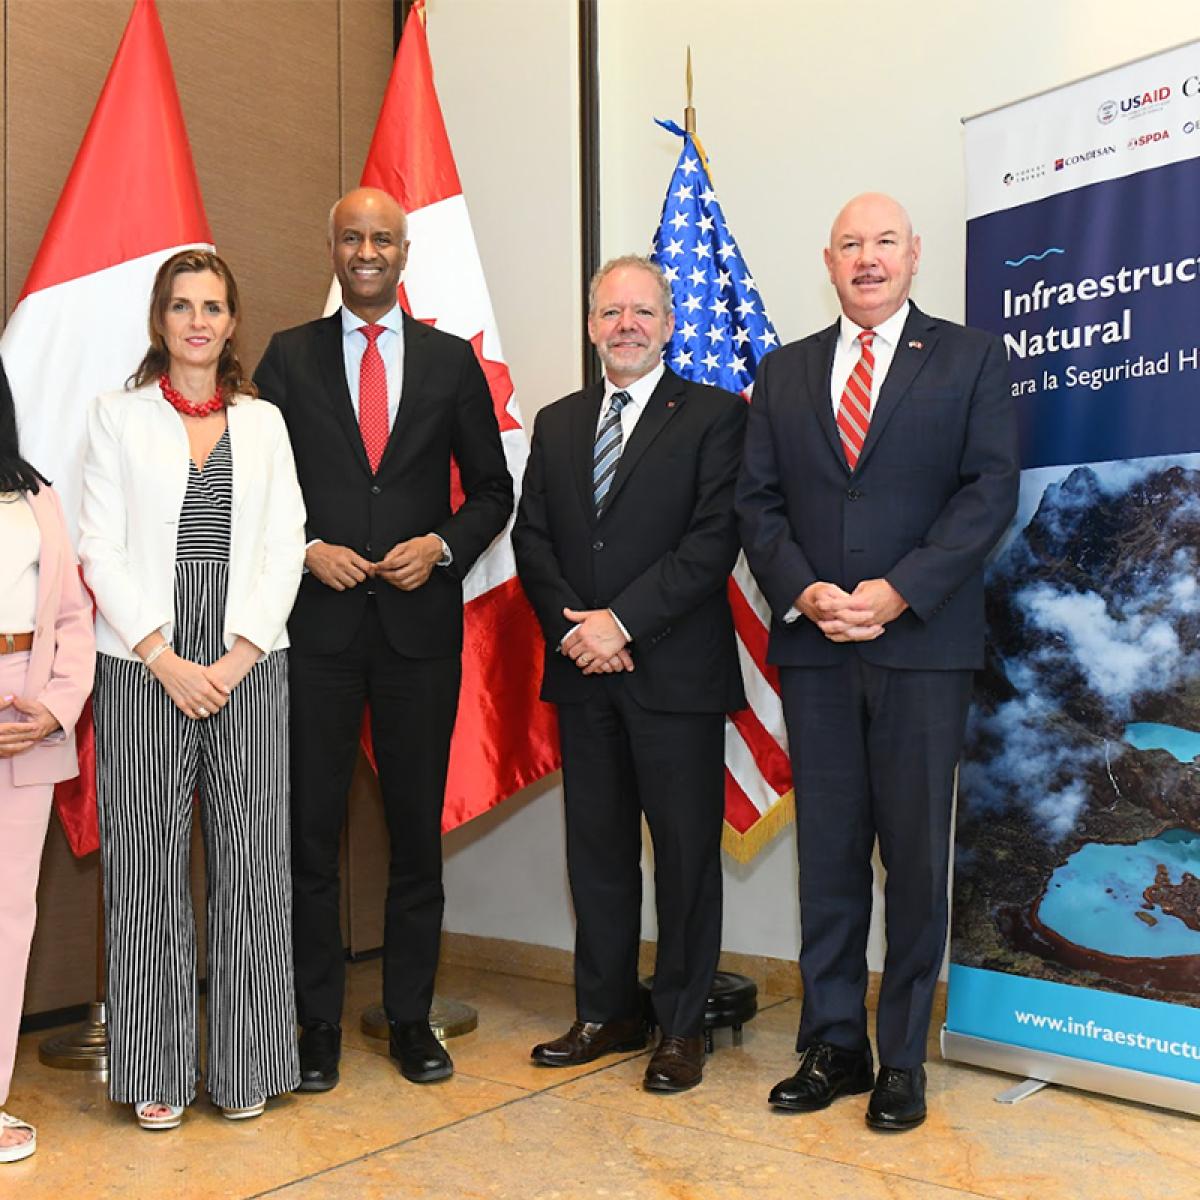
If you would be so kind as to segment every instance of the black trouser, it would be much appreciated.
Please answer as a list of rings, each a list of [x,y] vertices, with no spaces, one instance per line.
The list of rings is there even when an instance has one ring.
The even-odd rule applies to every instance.
[[[297,1006],[300,1023],[341,1022],[346,963],[339,919],[339,853],[349,787],[357,754],[364,704],[370,705],[372,738],[391,847],[384,934],[383,995],[388,1018],[399,1022],[425,1019],[432,1000],[443,911],[441,820],[450,743],[462,670],[459,656],[419,659],[400,655],[390,647],[372,601],[349,647],[334,655],[311,654],[293,647],[290,653],[294,918]]]
[[[872,666],[855,653],[833,668],[781,668],[782,690],[796,792],[802,946],[799,960],[804,989],[798,1048],[820,1039],[851,1050],[866,1044],[867,944],[872,904],[872,852],[877,837],[887,877],[885,887],[887,950],[877,1015],[879,1062],[902,1069],[923,1063],[934,992],[943,957],[948,913],[947,881],[954,770],[961,749],[974,672],[905,670]]]
[[[722,901],[720,846],[724,799],[723,714],[651,712],[636,704],[619,677],[606,680],[596,699],[558,706],[563,761],[568,868],[577,924],[575,966],[577,1013],[581,1020],[602,1021],[631,1017],[639,1012],[637,974],[641,905],[641,816],[644,811],[653,841],[658,940],[653,999],[659,1027],[669,1035],[696,1036],[702,1032],[704,1011],[720,952]]]

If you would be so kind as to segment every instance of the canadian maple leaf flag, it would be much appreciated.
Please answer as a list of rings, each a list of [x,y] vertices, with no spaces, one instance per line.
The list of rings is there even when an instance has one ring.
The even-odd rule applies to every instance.
[[[401,302],[412,317],[470,341],[487,378],[514,487],[519,490],[529,446],[503,353],[480,258],[437,96],[423,21],[423,3],[418,0],[407,19],[360,182],[390,193],[406,211],[411,247],[400,291]],[[555,710],[538,699],[543,642],[540,628],[519,584],[510,539],[511,524],[476,563],[464,582],[464,638],[462,688],[451,750],[442,826],[445,833],[473,818],[560,766]]]
[[[121,387],[145,353],[147,311],[154,276],[161,262],[180,248],[213,246],[163,32],[153,0],[137,0],[79,149],[15,309],[0,341],[0,352],[14,395],[22,455],[51,480],[62,501],[74,542],[82,487],[82,460],[87,406],[96,393]],[[73,852],[80,857],[98,848],[94,750],[90,703],[77,727],[81,775],[55,788],[56,808]]]

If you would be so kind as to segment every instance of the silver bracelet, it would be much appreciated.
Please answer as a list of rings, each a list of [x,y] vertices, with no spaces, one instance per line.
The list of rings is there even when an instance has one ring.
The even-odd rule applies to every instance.
[[[143,666],[148,670],[151,665],[163,654],[171,648],[170,643],[163,641],[150,652],[143,660]]]

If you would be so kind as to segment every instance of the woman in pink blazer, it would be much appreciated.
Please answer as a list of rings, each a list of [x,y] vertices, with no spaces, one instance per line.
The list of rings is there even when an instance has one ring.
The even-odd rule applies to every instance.
[[[7,380],[0,366],[0,1163],[20,1161],[37,1149],[34,1127],[4,1112],[13,1069],[27,962],[35,921],[37,879],[55,783],[79,774],[73,729],[91,689],[95,659],[91,605],[81,582],[58,498],[45,480],[19,456],[14,405]]]

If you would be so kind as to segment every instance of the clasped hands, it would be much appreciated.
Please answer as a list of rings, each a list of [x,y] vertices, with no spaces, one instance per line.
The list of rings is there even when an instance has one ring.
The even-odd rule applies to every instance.
[[[232,648],[208,666],[180,657],[170,648],[155,654],[147,668],[182,713],[192,719],[203,719],[213,716],[227,704],[234,689],[245,677],[261,656],[261,650],[245,638],[236,637]],[[147,639],[134,648],[141,658],[158,648]]]
[[[22,721],[0,723],[0,758],[13,757],[35,745],[51,734],[61,729],[60,723],[45,705],[38,701],[13,695],[0,697],[0,709],[11,707],[32,719]]]
[[[336,591],[344,591],[357,586],[369,578],[381,579],[400,590],[411,591],[424,585],[444,553],[442,540],[436,534],[428,534],[397,543],[379,562],[371,562],[350,548],[317,541],[308,547],[305,557],[306,568],[321,582]]]
[[[560,644],[560,652],[569,657],[584,675],[634,671],[634,662],[627,647],[628,642],[609,609],[579,610],[564,608],[563,615],[575,624]]]
[[[829,640],[836,642],[863,642],[876,639],[883,633],[886,625],[904,612],[909,606],[897,590],[884,579],[878,578],[861,581],[851,594],[834,584],[823,582],[812,583],[796,599],[795,606],[806,617],[813,622]]]

